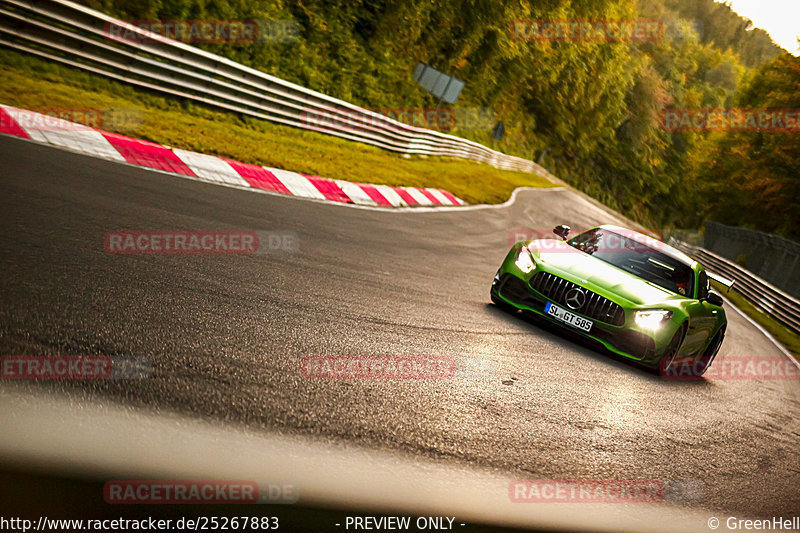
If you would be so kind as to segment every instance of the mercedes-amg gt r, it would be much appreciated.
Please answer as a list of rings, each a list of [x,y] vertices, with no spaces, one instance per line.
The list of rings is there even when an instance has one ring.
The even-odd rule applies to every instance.
[[[608,225],[591,229],[567,240],[570,228],[562,225],[553,230],[561,239],[538,239],[514,244],[496,274],[491,287],[491,298],[495,304],[509,311],[531,313],[598,343],[612,352],[659,371],[666,377],[699,377],[710,367],[722,343],[727,323],[722,297],[710,288],[709,278],[731,288],[731,281],[708,272],[699,263],[667,244],[635,231]]]

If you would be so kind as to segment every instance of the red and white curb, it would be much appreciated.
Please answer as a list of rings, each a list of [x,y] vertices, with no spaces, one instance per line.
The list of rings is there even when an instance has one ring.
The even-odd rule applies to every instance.
[[[258,189],[278,193],[319,200],[378,207],[435,206],[460,206],[466,203],[442,189],[367,184],[336,180],[239,162],[224,158],[187,151],[96,129],[57,118],[10,106],[0,105],[0,132],[68,149],[96,157],[137,165],[177,174],[202,181],[232,186]]]

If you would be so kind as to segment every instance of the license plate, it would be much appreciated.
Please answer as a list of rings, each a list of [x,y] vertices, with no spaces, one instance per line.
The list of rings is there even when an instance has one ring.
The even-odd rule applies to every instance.
[[[593,322],[577,315],[567,310],[548,302],[545,307],[545,313],[571,326],[587,332],[591,329]]]

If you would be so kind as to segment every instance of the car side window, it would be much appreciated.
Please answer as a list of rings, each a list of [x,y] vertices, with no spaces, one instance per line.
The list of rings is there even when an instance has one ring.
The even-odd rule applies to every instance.
[[[698,276],[698,293],[697,295],[698,299],[702,300],[706,298],[710,289],[709,283],[709,279],[706,272],[703,270],[701,270]]]

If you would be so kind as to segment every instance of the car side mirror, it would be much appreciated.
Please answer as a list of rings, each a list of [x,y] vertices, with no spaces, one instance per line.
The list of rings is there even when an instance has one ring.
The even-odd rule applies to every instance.
[[[553,229],[553,233],[562,238],[562,240],[566,240],[571,228],[569,226],[563,225],[558,225]]]
[[[723,300],[721,296],[717,293],[710,289],[705,299],[710,304],[718,306],[723,306]]]

